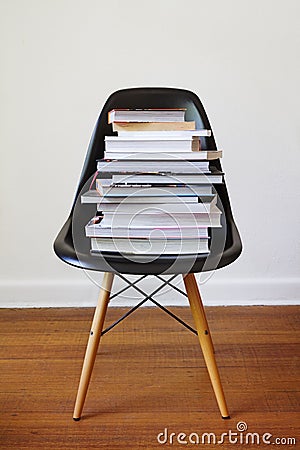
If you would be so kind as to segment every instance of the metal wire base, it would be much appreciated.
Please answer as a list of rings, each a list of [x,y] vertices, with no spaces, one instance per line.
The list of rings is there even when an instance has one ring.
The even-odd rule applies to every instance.
[[[170,311],[156,300],[152,297],[155,295],[163,288],[168,285],[186,297],[188,297],[186,292],[174,285],[173,282],[180,274],[172,275],[170,278],[166,279],[159,275],[154,276],[163,283],[149,295],[149,294],[136,285],[149,275],[144,275],[139,278],[133,282],[130,282],[125,276],[121,274],[117,274],[121,279],[127,283],[127,285],[116,293],[111,296],[110,299],[111,300],[116,297],[130,288],[134,288],[138,292],[144,296],[144,299],[139,302],[116,321],[102,331],[101,336],[105,334],[112,329],[135,311],[147,301],[151,301],[154,305],[158,307],[194,334],[198,334],[196,330],[186,323],[180,318]]]

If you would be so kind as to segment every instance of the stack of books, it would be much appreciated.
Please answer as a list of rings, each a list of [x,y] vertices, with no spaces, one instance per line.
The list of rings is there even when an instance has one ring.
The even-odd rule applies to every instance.
[[[221,212],[217,206],[217,198],[213,184],[223,183],[223,173],[214,168],[212,162],[222,156],[222,152],[218,150],[208,151],[201,149],[201,137],[209,137],[212,131],[203,129],[195,129],[195,122],[185,121],[185,109],[181,108],[140,110],[116,109],[109,112],[108,120],[117,136],[105,136],[105,158],[97,161],[95,188],[88,191],[81,196],[82,203],[95,203],[98,211],[85,227],[86,236],[91,238],[91,253],[115,252],[130,254],[156,255],[167,254],[172,255],[209,253],[209,228],[221,226]]]

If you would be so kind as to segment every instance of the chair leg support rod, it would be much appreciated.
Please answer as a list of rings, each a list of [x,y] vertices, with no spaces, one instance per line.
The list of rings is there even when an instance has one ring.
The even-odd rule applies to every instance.
[[[121,317],[116,321],[109,326],[104,330],[101,332],[101,336],[102,336],[111,330],[125,319],[134,312],[148,300],[146,299],[145,299],[141,301],[127,312]]]
[[[101,336],[102,336],[112,329],[131,314],[147,301],[150,301],[169,315],[192,332],[197,335],[197,331],[193,329],[190,325],[187,324],[181,319],[158,302],[152,296],[167,285],[179,291],[179,292],[187,297],[187,294],[175,286],[173,286],[168,280],[164,280],[161,276],[155,276],[164,283],[156,289],[150,296],[143,290],[139,288],[136,284],[147,276],[146,275],[137,280],[133,283],[128,282],[128,280],[119,274],[118,275],[119,277],[128,283],[129,286],[124,288],[117,293],[119,294],[130,287],[134,288],[136,290],[144,296],[144,299],[131,309],[122,316],[122,317],[102,331]],[[115,294],[109,298],[111,299],[114,298],[116,294]],[[171,278],[174,279],[174,277]]]
[[[168,280],[166,280],[167,285],[168,285],[177,291],[184,296],[187,297],[187,293],[185,292],[181,289],[176,286]],[[162,281],[165,281],[164,278],[159,275],[156,275],[156,279],[157,278]]]
[[[86,396],[98,348],[103,327],[113,281],[114,277],[114,273],[105,273],[103,279],[102,286],[100,290],[97,307],[95,311],[87,346],[78,389],[74,411],[73,418],[75,421],[80,419]]]
[[[194,274],[189,274],[184,276],[184,282],[188,296],[193,317],[195,322],[199,340],[212,385],[220,411],[223,418],[228,418],[229,415],[220,378],[215,358],[214,351],[206,317],[200,294]]]
[[[145,296],[143,303],[148,300],[149,300],[169,315],[192,332],[192,333],[197,334],[197,331],[187,324],[181,319],[158,302],[152,297],[167,285],[168,285],[178,291],[183,295],[187,297],[187,294],[177,287],[170,283],[170,281],[175,279],[179,275],[175,274],[168,280],[166,280],[161,277],[157,275],[156,276],[159,280],[163,282],[151,295],[149,295],[136,285],[139,280],[133,283],[129,283],[122,275],[118,274],[119,277],[128,282],[131,288],[132,287],[138,292]],[[105,330],[102,334],[106,333],[108,331],[116,325],[114,323],[112,326]],[[116,324],[124,318],[127,317],[127,314],[121,318]],[[139,303],[134,309],[134,310],[141,305]],[[131,309],[129,313],[133,312]]]
[[[182,325],[194,334],[198,335],[197,334],[197,331],[192,328],[191,326],[186,323],[181,319],[158,302],[156,300],[152,299],[151,300],[152,304],[153,303],[163,311]]]
[[[134,286],[134,285],[138,283],[142,280],[148,276],[146,275],[144,275],[139,278],[139,279],[134,281],[133,283],[126,281],[128,284],[128,286],[126,286],[117,292],[115,294],[111,295],[110,300],[111,300],[116,297],[117,297],[122,293],[129,289],[129,288]]]

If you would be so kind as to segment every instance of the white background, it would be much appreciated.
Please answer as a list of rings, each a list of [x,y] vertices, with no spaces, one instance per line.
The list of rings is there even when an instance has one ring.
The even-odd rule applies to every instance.
[[[102,1],[98,0],[2,0],[0,4],[0,59],[1,118],[0,125],[1,164],[1,226],[0,231],[1,257],[0,306],[95,305],[97,289],[84,272],[62,263],[52,252],[52,243],[69,211],[93,126],[104,103],[109,95],[120,88],[142,86],[160,86],[181,87],[194,91],[201,99],[211,122],[219,147],[224,150],[223,164],[234,214],[244,245],[243,254],[234,264],[217,272],[203,287],[204,301],[209,304],[250,304],[295,303],[299,298],[300,245],[299,240],[299,174],[300,160],[299,137],[299,28],[300,2],[291,0],[208,0],[151,0]],[[168,295],[165,302],[180,302],[174,295]],[[123,304],[131,299],[123,297]]]

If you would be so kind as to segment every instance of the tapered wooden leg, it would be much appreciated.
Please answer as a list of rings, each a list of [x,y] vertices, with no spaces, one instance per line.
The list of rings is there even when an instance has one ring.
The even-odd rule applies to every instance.
[[[200,293],[198,287],[196,279],[194,275],[195,274],[189,274],[188,277],[188,282],[190,286],[192,286],[193,291],[197,297],[197,302],[201,311],[201,316],[203,319],[203,324],[205,328],[204,328],[208,333],[207,335],[206,333],[208,344],[211,348],[211,351],[215,353],[214,347],[210,331],[205,312]]]
[[[188,296],[189,301],[198,334],[200,344],[213,388],[220,411],[223,418],[225,419],[229,418],[229,415],[220,378],[215,358],[214,351],[205,313],[200,294],[194,274],[188,274],[183,276],[184,282]]]
[[[73,417],[74,420],[80,420],[81,415],[85,400],[94,364],[98,348],[103,327],[113,281],[114,275],[113,273],[105,273],[103,279],[99,295],[98,302],[95,312],[87,346],[79,384]]]

